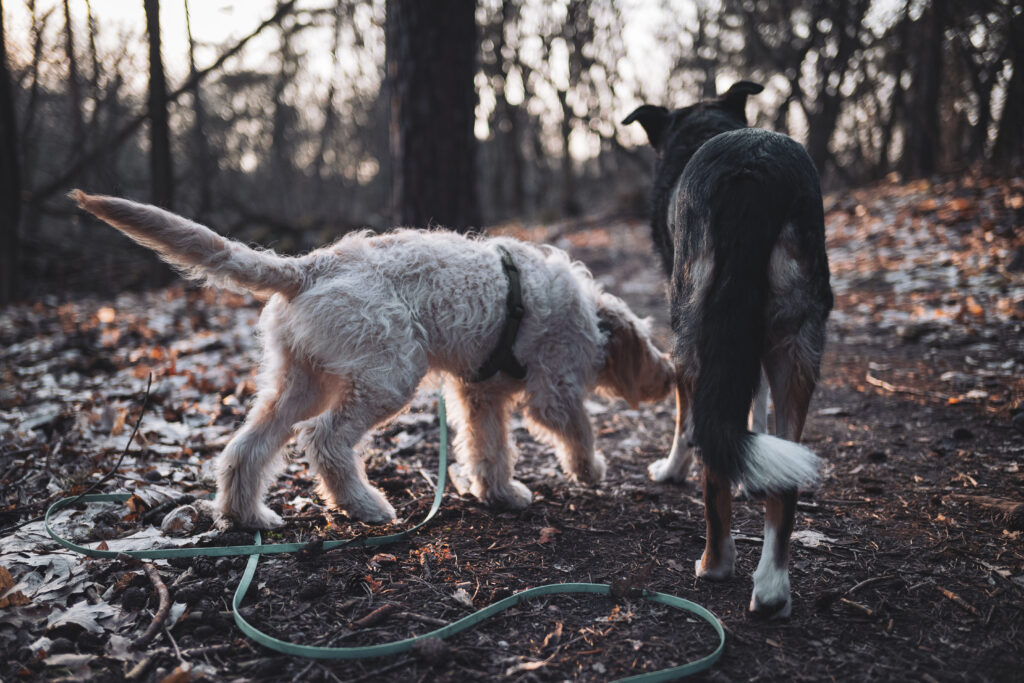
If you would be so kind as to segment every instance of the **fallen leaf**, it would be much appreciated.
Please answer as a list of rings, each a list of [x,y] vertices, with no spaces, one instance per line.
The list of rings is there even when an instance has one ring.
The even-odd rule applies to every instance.
[[[105,629],[97,622],[107,619],[116,615],[119,611],[107,603],[92,605],[83,600],[62,612],[58,611],[51,614],[47,622],[46,631],[67,624],[74,624],[95,633],[102,633]]]

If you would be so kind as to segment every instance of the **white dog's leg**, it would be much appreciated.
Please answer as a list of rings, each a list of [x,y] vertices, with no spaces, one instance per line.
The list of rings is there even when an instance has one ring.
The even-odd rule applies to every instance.
[[[606,469],[604,458],[594,450],[594,441],[592,427],[580,396],[546,397],[542,403],[538,393],[534,393],[532,402],[527,406],[528,424],[537,436],[554,447],[562,469],[573,480],[584,484],[595,485],[603,479]]]
[[[323,384],[300,364],[281,359],[281,364],[271,381],[264,385],[243,426],[230,441],[217,460],[218,489],[214,504],[217,513],[247,527],[260,528],[271,528],[282,525],[282,519],[262,502],[276,455],[291,435],[293,425],[314,415],[323,407],[325,389]]]
[[[335,407],[316,418],[304,427],[301,437],[301,446],[309,458],[316,474],[321,478],[319,493],[331,506],[344,509],[354,518],[370,523],[383,523],[396,519],[395,511],[382,492],[371,484],[366,475],[364,463],[354,447],[370,427],[385,420],[403,408],[411,398],[416,385],[404,392],[391,391],[392,387],[368,387],[364,382],[352,385],[346,396]]]
[[[532,492],[513,477],[517,451],[507,431],[508,395],[495,386],[482,389],[479,385],[463,384],[453,396],[453,420],[458,430],[453,442],[456,459],[461,475],[468,479],[469,492],[484,503],[498,508],[523,509],[532,502]]]
[[[650,464],[648,468],[650,478],[657,482],[685,482],[688,473],[694,457],[693,452],[693,420],[688,398],[677,386],[676,393],[677,413],[675,430],[672,447],[669,455]]]

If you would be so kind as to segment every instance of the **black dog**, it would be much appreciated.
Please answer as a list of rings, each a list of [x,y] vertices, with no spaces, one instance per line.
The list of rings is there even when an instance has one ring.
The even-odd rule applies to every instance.
[[[823,208],[817,171],[804,148],[787,136],[746,126],[745,107],[747,96],[764,90],[760,85],[740,81],[722,97],[671,112],[662,106],[642,105],[622,122],[640,122],[658,156],[653,192],[652,238],[671,282],[670,294],[677,381],[677,418],[675,439],[670,456],[651,465],[651,477],[660,481],[684,478],[691,460],[691,438],[700,447],[707,527],[706,549],[695,570],[700,577],[723,580],[733,574],[736,547],[731,536],[731,484],[742,484],[747,492],[767,498],[763,550],[754,578],[750,609],[761,616],[786,617],[791,609],[788,569],[789,544],[799,487],[812,485],[819,477],[819,458],[798,443],[818,375],[825,337],[825,323],[833,302],[825,244]],[[762,369],[774,401],[776,437],[748,431],[748,416],[756,393],[753,423],[756,432],[765,432],[767,395]]]

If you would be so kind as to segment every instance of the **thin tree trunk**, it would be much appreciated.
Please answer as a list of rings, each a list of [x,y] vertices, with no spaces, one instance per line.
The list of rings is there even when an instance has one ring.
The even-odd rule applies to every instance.
[[[149,48],[149,84],[148,101],[150,125],[150,162],[152,202],[169,210],[173,208],[174,184],[169,130],[167,89],[162,60],[159,15],[159,0],[144,0]]]
[[[389,0],[387,4],[387,75],[390,82],[391,110],[392,205],[395,220],[401,224],[419,227],[438,225],[463,230],[479,224],[476,183],[476,143],[474,132],[476,93],[474,82],[476,67],[477,41],[474,0]]]
[[[197,173],[199,197],[198,215],[203,217],[212,207],[213,173],[212,155],[206,136],[205,128],[206,116],[200,89],[200,82],[195,77],[198,72],[196,65],[194,51],[195,45],[191,29],[189,0],[184,0],[184,6],[189,53],[189,66],[190,80],[194,80],[194,86],[192,90],[193,108],[194,119],[192,132],[197,156]]]
[[[572,109],[567,102],[567,95],[565,91],[560,90],[557,92],[562,114],[562,120],[560,126],[562,146],[562,156],[560,161],[561,179],[561,207],[564,215],[574,217],[580,215],[580,207],[576,199],[576,183],[574,166],[572,156],[570,152],[570,136],[572,129]]]
[[[1013,41],[1010,49],[1013,62],[1013,72],[1006,88],[1006,97],[998,128],[992,156],[996,166],[1006,171],[1019,173],[1024,159],[1024,88],[1024,15],[1016,14],[1011,21],[1010,30]]]
[[[8,67],[3,16],[0,10],[0,302],[9,302],[18,295],[19,286],[20,222],[21,194],[16,135],[17,127],[11,77]]]
[[[68,65],[68,90],[70,113],[72,128],[72,141],[71,156],[77,155],[84,143],[84,131],[79,72],[74,43],[74,34],[69,5],[69,0],[63,0],[65,46],[65,55]]]
[[[919,21],[919,29],[911,34],[921,41],[922,48],[918,54],[913,90],[907,93],[912,96],[908,111],[912,112],[913,120],[906,119],[906,141],[902,163],[904,173],[909,177],[922,177],[934,173],[937,168],[937,149],[941,134],[940,105],[939,100],[942,74],[943,38],[947,0],[933,0]]]

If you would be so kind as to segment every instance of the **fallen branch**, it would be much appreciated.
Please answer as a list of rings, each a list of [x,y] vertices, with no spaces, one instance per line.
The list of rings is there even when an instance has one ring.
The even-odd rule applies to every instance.
[[[868,617],[874,618],[875,614],[875,611],[865,605],[855,602],[844,597],[842,597],[838,600],[842,603],[854,608],[863,613]]]
[[[945,597],[953,602],[962,609],[980,618],[981,614],[979,610],[954,592],[936,585],[936,589]]]
[[[891,393],[902,393],[929,398],[937,399],[948,403],[950,396],[936,392],[916,389],[912,387],[894,385],[890,383],[872,376],[869,371],[866,375],[865,380],[867,383],[880,388]]]
[[[1004,524],[1011,530],[1024,530],[1024,502],[987,496],[960,494],[950,494],[951,498],[978,506],[993,514],[996,519]]]
[[[374,626],[388,618],[390,615],[398,610],[398,606],[392,603],[387,603],[372,611],[358,620],[352,622],[352,627],[358,629],[362,629]]]
[[[171,605],[169,593],[155,566],[150,563],[144,563],[143,568],[150,579],[159,597],[159,605],[152,622],[143,634],[133,641],[132,649],[141,649],[151,641],[162,627],[168,616]]]

